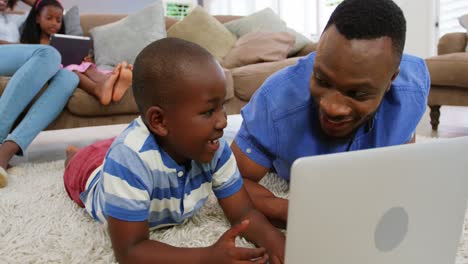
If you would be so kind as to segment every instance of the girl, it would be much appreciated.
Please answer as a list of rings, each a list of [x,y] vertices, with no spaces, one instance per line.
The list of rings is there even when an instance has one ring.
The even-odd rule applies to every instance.
[[[80,80],[79,87],[93,95],[104,105],[108,105],[112,101],[119,102],[131,84],[132,76],[132,65],[125,62],[119,63],[112,72],[99,71],[92,62],[89,56],[86,57],[81,65],[70,65],[65,68],[77,74]],[[24,29],[21,38],[21,43],[36,44],[49,44],[50,36],[56,33],[64,34],[65,30],[65,26],[63,22],[63,6],[56,0],[37,0],[35,4],[32,8],[26,20]]]

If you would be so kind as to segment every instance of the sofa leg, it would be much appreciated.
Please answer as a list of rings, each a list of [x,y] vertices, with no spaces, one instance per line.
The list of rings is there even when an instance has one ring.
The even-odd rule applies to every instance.
[[[437,131],[439,123],[440,111],[440,105],[432,105],[434,106],[429,106],[430,108],[430,117],[431,121],[430,121],[432,128],[432,130]]]

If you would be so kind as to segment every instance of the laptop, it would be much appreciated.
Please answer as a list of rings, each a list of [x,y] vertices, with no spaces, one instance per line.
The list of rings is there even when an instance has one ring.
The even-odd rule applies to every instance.
[[[293,163],[291,174],[285,264],[318,263],[316,264],[361,264],[365,263],[380,264],[442,264],[455,263],[457,247],[461,237],[468,196],[468,137],[462,138],[446,139],[414,144],[302,158]]]
[[[62,65],[66,67],[71,64],[81,64],[83,60],[89,53],[92,46],[92,40],[88,37],[77,36],[60,34],[52,34],[50,40],[50,45],[57,49],[61,55],[62,59]]]

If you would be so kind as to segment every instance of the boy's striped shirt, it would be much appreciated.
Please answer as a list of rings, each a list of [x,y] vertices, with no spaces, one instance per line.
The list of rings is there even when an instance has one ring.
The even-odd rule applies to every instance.
[[[80,196],[88,212],[97,220],[101,222],[106,222],[106,215],[125,221],[143,221],[147,220],[151,229],[182,223],[202,207],[212,189],[218,198],[225,198],[237,192],[241,187],[243,183],[238,170],[235,159],[225,139],[220,139],[220,147],[210,163],[202,164],[193,160],[189,169],[179,165],[165,152],[160,147],[141,119],[137,118],[115,140],[106,155],[103,164],[94,171],[88,180],[86,189]]]

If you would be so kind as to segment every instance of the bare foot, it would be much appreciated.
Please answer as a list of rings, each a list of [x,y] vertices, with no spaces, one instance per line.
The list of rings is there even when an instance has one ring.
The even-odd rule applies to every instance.
[[[115,84],[113,93],[112,97],[112,101],[116,102],[120,101],[130,86],[132,82],[133,73],[132,72],[133,68],[133,64],[128,64],[124,61],[120,70],[120,74],[118,79],[116,83]]]
[[[112,99],[113,89],[116,84],[117,80],[119,79],[120,71],[122,67],[122,64],[118,64],[114,69],[112,73],[109,76],[104,82],[98,91],[98,98],[101,104],[104,105],[109,105]]]
[[[69,162],[77,152],[80,149],[77,146],[73,145],[69,145],[66,149],[66,156],[65,162],[64,164],[66,168]]]

